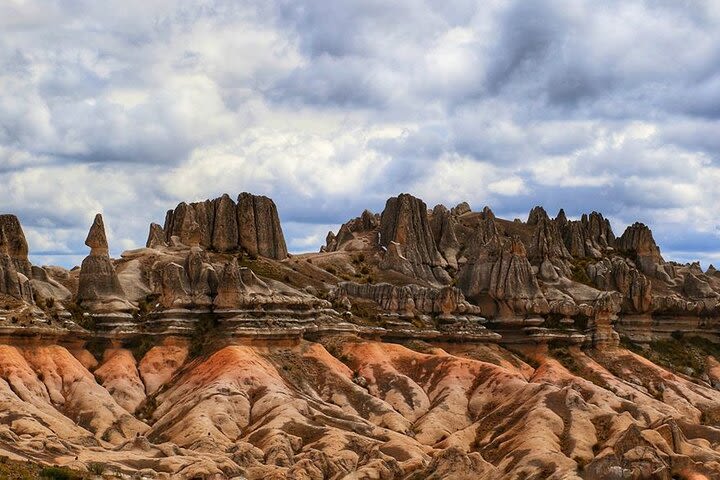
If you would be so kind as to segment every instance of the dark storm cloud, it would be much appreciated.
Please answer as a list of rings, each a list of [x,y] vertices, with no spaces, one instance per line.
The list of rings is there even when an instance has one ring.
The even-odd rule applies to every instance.
[[[552,216],[562,207],[572,216],[598,209],[611,217],[617,235],[636,218],[652,225],[664,250],[686,258],[694,251],[706,262],[718,255],[720,152],[720,9],[715,1],[635,0],[443,1],[207,1],[179,5],[171,0],[109,2],[29,0],[0,7],[0,210],[20,212],[34,251],[45,252],[44,260],[61,253],[83,254],[87,224],[97,210],[107,215],[113,253],[144,243],[149,220],[161,221],[165,210],[181,202],[250,190],[276,199],[292,250],[316,249],[327,230],[368,209],[380,212],[387,197],[405,191],[423,196],[429,205],[469,200],[476,209],[489,203],[499,215],[526,217],[531,206],[542,203]]]

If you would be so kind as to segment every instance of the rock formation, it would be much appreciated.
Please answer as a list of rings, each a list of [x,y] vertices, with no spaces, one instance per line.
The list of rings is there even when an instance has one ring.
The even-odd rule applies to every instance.
[[[128,311],[134,308],[128,303],[112,262],[109,256],[109,250],[102,214],[97,214],[84,243],[91,249],[90,254],[82,261],[79,277],[79,284],[76,299],[77,304],[96,312]]]
[[[14,215],[8,214],[0,215],[0,254],[4,254],[9,256],[15,266],[16,270],[27,277],[31,277],[31,266],[28,258],[29,248],[24,233],[18,218]]]
[[[174,236],[181,245],[189,246],[196,241],[192,237],[195,231],[199,231],[199,247],[219,252],[230,252],[243,251],[252,257],[261,256],[280,260],[287,257],[287,250],[276,207],[271,199],[242,192],[235,203],[227,194],[218,198],[189,204],[182,202],[173,211],[168,211],[163,229],[166,243],[171,244]]]
[[[408,317],[413,317],[418,314],[439,315],[447,316],[453,314],[479,313],[479,309],[466,301],[461,291],[453,287],[445,287],[438,289],[416,286],[418,285],[397,286],[389,284],[359,284],[352,282],[341,282],[332,294],[336,300],[345,297],[353,297],[373,300],[384,310],[393,314],[401,314]]]
[[[18,219],[15,215],[0,215],[0,294],[5,294],[18,299],[22,299],[30,303],[33,303],[33,296],[29,281],[31,274],[31,267],[28,257],[28,246],[22,228]]]
[[[374,214],[366,209],[360,216],[349,221],[342,225],[336,234],[329,232],[326,238],[326,245],[322,247],[322,251],[330,252],[343,250],[348,251],[354,251],[367,249],[378,245],[378,229],[380,221],[379,215]]]
[[[403,272],[411,271],[419,278],[432,282],[448,283],[449,278],[443,267],[447,266],[447,262],[438,250],[435,242],[427,215],[427,206],[423,201],[408,194],[402,194],[388,200],[381,216],[380,227],[380,244],[387,248],[393,242],[400,247],[394,250],[400,252],[399,255],[388,256],[388,261],[384,264],[387,268]]]
[[[652,304],[652,290],[651,281],[634,267],[628,264],[627,260],[620,257],[612,257],[588,266],[588,274],[598,288],[608,291],[615,290],[622,294],[625,302],[625,311],[631,313],[645,313],[650,311]]]
[[[0,216],[0,419],[0,455],[137,478],[347,479],[532,478],[598,479],[615,478],[716,478],[720,469],[720,357],[720,276],[714,267],[664,261],[648,227],[636,223],[616,240],[608,221],[597,212],[570,221],[562,209],[552,221],[541,207],[533,208],[527,222],[498,218],[489,207],[475,213],[464,203],[449,210],[440,204],[429,211],[422,200],[405,194],[389,199],[381,216],[365,211],[330,235],[322,251],[288,256],[275,206],[270,199],[242,193],[236,203],[228,196],[197,203],[182,203],[168,213],[164,226],[151,225],[146,245],[111,260],[102,216],[97,215],[85,242],[91,251],[79,269],[29,265],[25,239],[16,217]]]
[[[622,252],[633,256],[641,270],[648,275],[654,275],[657,269],[657,265],[664,261],[660,253],[660,249],[655,242],[651,230],[643,223],[637,222],[627,228],[620,238],[618,238],[616,244],[618,249]]]
[[[547,260],[560,260],[569,258],[570,256],[561,237],[560,232],[555,222],[551,221],[542,207],[536,207],[530,212],[528,224],[534,226],[531,243],[529,250],[529,257],[533,262],[541,263]]]
[[[160,225],[155,223],[151,223],[147,240],[146,245],[147,248],[158,248],[167,246],[165,233],[163,229]]]
[[[460,249],[460,245],[455,233],[456,223],[453,215],[447,208],[442,205],[438,205],[434,207],[431,217],[430,224],[434,242],[449,267],[456,271],[458,267],[457,257]]]
[[[287,250],[276,207],[272,200],[264,196],[257,196],[242,192],[238,198],[238,222],[240,226],[240,245],[249,255],[254,256],[258,255],[280,260],[287,257]]]
[[[499,302],[499,316],[510,315],[515,311],[522,314],[531,313],[539,314],[548,312],[548,304],[541,291],[526,255],[525,248],[520,240],[516,236],[503,247],[490,272],[490,281],[488,289],[489,296]]]
[[[565,217],[565,213],[562,209],[555,221],[560,230],[566,246],[570,254],[575,257],[585,257],[600,258],[605,253],[612,250],[616,240],[609,221],[597,212],[593,212],[589,215],[583,214],[580,221],[570,221]]]

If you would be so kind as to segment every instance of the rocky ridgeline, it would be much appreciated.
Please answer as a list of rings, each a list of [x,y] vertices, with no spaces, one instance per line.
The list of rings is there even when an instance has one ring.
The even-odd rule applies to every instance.
[[[704,272],[695,264],[682,265],[664,260],[648,226],[636,222],[617,238],[608,220],[596,211],[571,221],[561,209],[554,219],[540,206],[532,208],[525,222],[498,219],[489,207],[474,213],[466,202],[449,209],[441,204],[429,209],[423,201],[406,193],[389,199],[381,215],[366,211],[340,227],[337,233],[330,232],[320,253],[289,256],[276,207],[271,199],[242,192],[234,202],[228,195],[201,202],[181,203],[168,212],[163,226],[152,223],[145,248],[125,252],[120,259],[111,260],[102,215],[96,217],[85,242],[91,251],[78,270],[30,266],[28,247],[18,219],[11,215],[0,216],[0,292],[33,310],[33,317],[48,317],[83,324],[80,314],[109,331],[138,332],[148,320],[158,328],[179,328],[190,333],[193,315],[204,312],[237,322],[253,318],[255,327],[262,328],[264,319],[283,317],[282,325],[301,328],[346,328],[380,330],[467,332],[468,327],[481,335],[486,325],[514,341],[543,341],[559,338],[584,338],[586,342],[617,342],[619,332],[644,340],[682,330],[712,336],[718,333],[720,274],[712,267]],[[524,335],[518,338],[506,329],[512,327]]]
[[[498,219],[488,206],[475,213],[467,203],[430,208],[421,200],[406,194],[389,199],[382,214],[365,211],[330,234],[320,253],[288,255],[276,207],[269,198],[242,193],[235,202],[227,195],[206,202],[182,203],[167,213],[165,225],[151,224],[146,246],[111,259],[103,216],[96,215],[85,242],[90,251],[78,269],[32,266],[21,224],[14,215],[0,215],[0,378],[0,454],[131,478],[351,479],[558,478],[569,479],[716,478],[720,467],[719,271],[664,261],[647,225],[633,224],[617,239],[607,219],[595,212],[570,221],[562,209],[553,220],[541,206],[531,209],[527,221]],[[619,345],[619,334],[634,343],[633,352]],[[681,352],[668,347],[686,334]]]

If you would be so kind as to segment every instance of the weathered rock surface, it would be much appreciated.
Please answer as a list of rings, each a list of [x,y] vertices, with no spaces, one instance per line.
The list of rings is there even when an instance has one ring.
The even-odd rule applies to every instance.
[[[542,314],[548,312],[548,305],[533,273],[532,268],[527,258],[525,249],[520,239],[514,238],[508,243],[502,249],[490,272],[488,294],[499,303],[499,316],[511,315],[515,312],[523,314],[530,313]]]
[[[15,215],[0,215],[0,293],[28,302],[33,303],[33,295],[29,280],[31,276],[31,267],[28,257],[28,246],[21,226],[18,219]]]
[[[281,260],[287,257],[287,249],[275,204],[272,200],[264,196],[258,196],[247,193],[241,193],[238,198],[237,212],[240,229],[239,239],[240,245],[249,255],[254,256],[258,255],[270,258]]]
[[[155,223],[151,223],[147,240],[146,245],[147,248],[158,248],[167,246],[166,237],[163,227]]]
[[[8,255],[12,261],[17,271],[29,278],[31,275],[30,263],[28,259],[29,248],[24,233],[18,218],[15,215],[9,214],[0,215],[0,254]]]
[[[379,245],[378,240],[378,229],[380,221],[380,216],[373,213],[366,209],[360,216],[347,222],[340,227],[337,234],[329,232],[326,238],[326,245],[320,250],[324,252],[345,251],[354,251],[370,249]]]
[[[624,296],[624,311],[631,313],[645,313],[650,311],[652,306],[652,288],[651,281],[634,267],[629,265],[628,261],[620,257],[606,258],[599,262],[588,266],[588,274],[598,288],[605,290],[616,290]]]
[[[431,217],[430,224],[434,241],[439,251],[451,269],[457,270],[458,266],[457,256],[460,250],[460,245],[455,233],[456,223],[453,215],[447,208],[442,205],[438,205],[434,207]]]
[[[103,219],[101,214],[97,214],[86,239],[85,244],[91,248],[90,254],[84,259],[81,265],[78,290],[76,296],[76,302],[81,306],[93,312],[107,312],[128,311],[134,309],[127,300],[109,255],[109,249],[105,231]]]
[[[287,258],[287,249],[275,204],[271,199],[242,192],[235,203],[227,194],[216,199],[192,203],[181,203],[173,210],[167,213],[163,229],[166,244],[171,244],[174,236],[181,245],[191,246],[196,244],[204,248],[220,252],[228,252],[243,251],[254,257],[258,255],[279,260]]]
[[[540,207],[536,207],[530,212],[528,224],[534,226],[531,243],[528,254],[528,256],[533,262],[541,263],[547,260],[560,260],[569,258],[570,256],[561,237],[560,232],[555,222],[551,221],[544,209]]]
[[[341,282],[331,295],[338,301],[345,297],[355,297],[373,300],[384,310],[391,313],[401,314],[408,317],[413,317],[419,314],[424,314],[446,316],[454,314],[479,313],[479,309],[466,301],[461,291],[453,287],[433,288],[421,287],[417,285],[397,286],[389,284],[359,284],[352,282]]]
[[[380,227],[380,244],[388,249],[392,242],[398,246],[384,265],[387,269],[393,269],[405,273],[412,272],[419,278],[432,282],[447,283],[448,278],[440,271],[444,272],[443,267],[447,266],[447,262],[438,251],[427,214],[427,206],[423,201],[408,194],[402,194],[388,200],[381,216]]]
[[[649,228],[644,224],[638,222],[628,227],[620,238],[618,238],[616,244],[618,249],[636,257],[639,268],[645,273],[649,275],[654,275],[657,269],[657,265],[664,262],[660,250],[655,241]]]

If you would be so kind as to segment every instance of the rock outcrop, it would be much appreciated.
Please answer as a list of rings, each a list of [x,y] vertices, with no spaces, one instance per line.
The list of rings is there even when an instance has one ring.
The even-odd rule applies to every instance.
[[[434,239],[427,213],[427,206],[423,201],[408,194],[402,194],[388,200],[380,219],[380,244],[388,249],[386,255],[385,268],[396,270],[405,273],[411,273],[418,278],[431,282],[449,283],[449,277],[443,268],[447,266],[446,261],[438,250]],[[390,244],[396,244],[391,253]]]
[[[628,263],[625,258],[617,257],[607,258],[588,266],[588,275],[597,287],[605,291],[615,290],[621,293],[624,299],[624,311],[631,313],[646,313],[650,311],[652,306],[652,288],[651,281],[644,275]]]
[[[626,254],[633,256],[641,270],[648,275],[654,276],[657,270],[657,266],[664,262],[659,248],[655,242],[651,231],[649,227],[642,223],[637,222],[627,228],[620,238],[618,238],[616,243],[617,249]]]
[[[156,223],[151,223],[149,230],[148,238],[146,242],[146,248],[161,248],[167,246],[166,237],[163,227]]]
[[[267,197],[254,195],[242,192],[238,198],[238,220],[240,227],[240,233],[239,237],[240,245],[251,257],[259,255],[270,258],[281,260],[287,257],[287,249],[276,207],[273,201]]]
[[[217,295],[214,300],[214,306],[219,309],[230,309],[256,305],[261,303],[258,298],[260,296],[268,297],[273,294],[272,290],[266,283],[261,280],[249,269],[245,267],[239,267],[236,261],[234,260],[226,264],[220,277],[217,291]]]
[[[541,263],[547,260],[561,261],[570,257],[559,231],[558,227],[554,221],[550,220],[544,209],[540,207],[536,207],[530,212],[528,224],[534,226],[530,247],[528,253],[530,260],[537,263]]]
[[[378,229],[380,222],[380,216],[365,209],[361,215],[347,222],[341,226],[337,233],[329,232],[326,238],[326,245],[320,249],[324,252],[365,250],[378,246]]]
[[[31,267],[28,257],[28,246],[22,228],[18,219],[15,215],[0,215],[0,294],[5,294],[18,299],[33,303],[33,296],[29,281],[31,274]]]
[[[502,248],[498,257],[491,269],[488,290],[489,296],[498,302],[499,310],[499,316],[533,313],[538,314],[546,313],[549,308],[548,304],[538,284],[527,257],[524,245],[516,236]]]
[[[452,287],[435,288],[421,287],[417,285],[397,286],[385,283],[379,284],[359,284],[352,282],[342,282],[332,293],[333,298],[338,302],[345,297],[368,299],[374,301],[383,311],[393,314],[399,314],[406,317],[414,317],[420,314],[448,316],[455,314],[462,314],[479,313],[479,309],[467,302],[459,289]]]
[[[585,257],[600,258],[607,252],[613,250],[615,245],[616,240],[609,221],[597,212],[593,212],[589,215],[583,213],[581,220],[575,221],[567,220],[564,211],[561,210],[562,216],[559,214],[555,221],[560,229],[563,239],[568,251],[572,256],[581,258]]]
[[[203,309],[210,309],[213,304],[213,299],[217,293],[219,281],[218,276],[213,266],[206,262],[201,251],[193,249],[187,256],[182,265],[175,262],[170,262],[156,268],[154,277],[155,293],[159,295],[159,302],[164,308]]]
[[[168,211],[163,229],[166,243],[172,245],[175,237],[176,243],[187,246],[196,243],[203,248],[219,252],[233,252],[242,251],[253,257],[261,256],[281,260],[287,257],[287,249],[275,204],[271,199],[242,192],[235,203],[227,194],[213,200],[191,203],[180,203],[174,210]]]
[[[129,311],[134,309],[127,300],[109,255],[109,249],[102,214],[97,214],[86,239],[85,244],[91,249],[90,254],[82,261],[79,277],[79,284],[76,299],[77,304],[93,312],[100,313],[106,312]]]
[[[17,271],[29,278],[31,275],[31,265],[28,259],[29,249],[22,227],[17,216],[10,214],[0,215],[0,253],[9,256]]]

